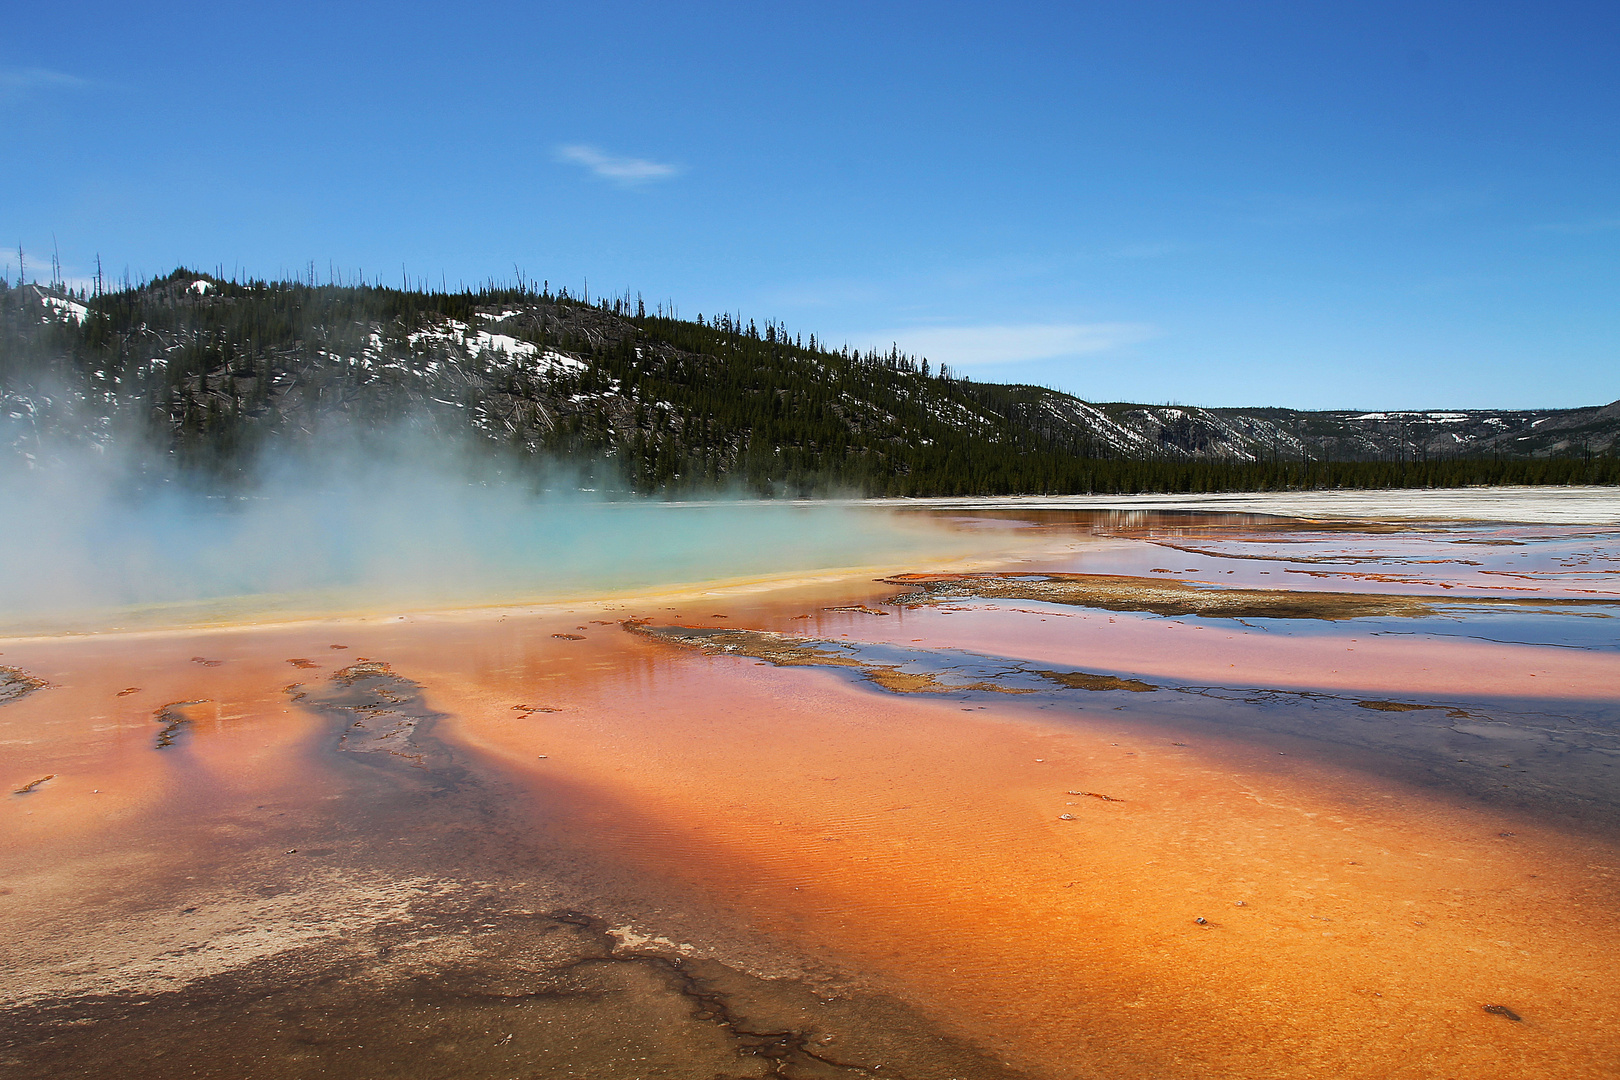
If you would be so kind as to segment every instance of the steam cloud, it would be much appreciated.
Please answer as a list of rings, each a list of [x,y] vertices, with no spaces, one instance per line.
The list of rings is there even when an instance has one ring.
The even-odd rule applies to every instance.
[[[570,476],[466,454],[450,443],[401,429],[380,437],[321,436],[295,452],[265,457],[251,483],[239,488],[206,487],[138,452],[85,447],[0,461],[0,625],[9,631],[181,622],[201,617],[237,618],[541,600],[655,585],[875,562],[942,546],[940,532],[892,515],[836,506],[809,507],[742,500],[685,505],[582,491]]]

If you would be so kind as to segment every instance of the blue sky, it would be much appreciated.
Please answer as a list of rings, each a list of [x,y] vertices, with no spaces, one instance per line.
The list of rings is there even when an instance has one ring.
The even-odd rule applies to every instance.
[[[514,274],[673,301],[684,316],[727,310],[839,342],[900,345],[983,379],[1042,382],[1097,400],[1336,408],[1533,407],[1604,403],[1620,397],[1620,8],[1611,3],[1144,3],[1040,4],[99,4],[13,7],[0,41],[0,243],[20,244],[43,271],[54,242],[69,276],[87,277],[99,252],[113,274],[166,272],[177,264],[262,276],[332,265],[371,277],[471,281]]]

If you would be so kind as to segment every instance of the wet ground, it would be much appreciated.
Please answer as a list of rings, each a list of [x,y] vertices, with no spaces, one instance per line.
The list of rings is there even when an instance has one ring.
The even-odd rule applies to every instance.
[[[744,593],[696,590],[594,605],[0,642],[0,736],[10,783],[0,841],[0,1058],[15,1076],[622,1076],[1612,1076],[1620,1074],[1620,923],[1620,649],[1620,530],[1579,524],[1321,522],[1225,515],[1010,512],[960,520],[1028,551],[993,568],[924,567],[856,581]]]

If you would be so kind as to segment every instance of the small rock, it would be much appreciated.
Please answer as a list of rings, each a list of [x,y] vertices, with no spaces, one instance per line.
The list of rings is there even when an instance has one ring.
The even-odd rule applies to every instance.
[[[1208,925],[1208,920],[1203,917],[1198,917],[1193,921],[1198,925]]]
[[[1504,1005],[1496,1004],[1487,1004],[1481,1007],[1487,1013],[1504,1017],[1509,1020],[1516,1022],[1522,1022],[1521,1016]]]

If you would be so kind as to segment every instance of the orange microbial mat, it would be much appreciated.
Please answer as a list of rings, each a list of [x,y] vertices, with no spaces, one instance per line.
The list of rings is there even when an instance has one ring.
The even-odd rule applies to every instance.
[[[1610,1077],[1620,1075],[1620,530],[1596,526],[1312,521],[1237,515],[932,511],[933,527],[995,538],[979,558],[737,587],[699,584],[579,602],[0,640],[0,737],[8,793],[0,804],[0,1054],[9,1075],[560,1077]]]

